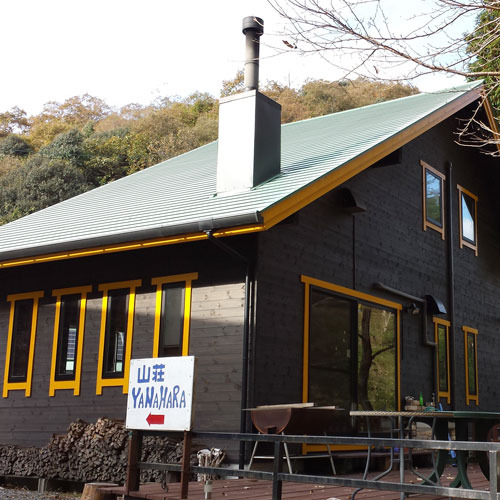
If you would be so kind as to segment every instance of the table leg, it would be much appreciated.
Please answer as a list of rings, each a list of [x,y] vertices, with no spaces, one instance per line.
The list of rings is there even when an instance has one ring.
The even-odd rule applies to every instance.
[[[373,478],[372,481],[376,481],[389,474],[393,470],[394,466],[394,448],[390,448],[390,464],[388,468],[384,471]],[[365,471],[363,475],[363,479],[366,479],[369,471],[369,467],[371,455],[371,445],[368,445],[367,458],[365,467]],[[369,417],[366,417],[366,421],[368,438],[371,438],[371,434],[370,421]],[[394,427],[394,419],[390,418],[391,425],[391,429],[390,436],[394,437],[395,432]],[[351,500],[354,500],[357,493],[364,488],[358,488],[351,494]],[[404,493],[402,493],[402,500],[404,497]],[[403,468],[404,466],[404,456],[403,458]],[[404,469],[403,474],[404,476]]]
[[[400,479],[400,484],[403,485],[404,483],[404,447],[399,447],[399,457]],[[399,431],[399,437],[402,441],[404,438],[404,434],[403,417],[399,415],[398,419]],[[400,500],[404,500],[406,496],[405,492],[400,492]]]
[[[438,484],[441,476],[443,472],[448,459],[448,451],[444,450],[438,450],[437,456],[435,460],[434,467],[434,472],[425,480],[423,484],[430,485],[434,485]],[[437,418],[435,422],[434,429],[434,434],[437,440],[448,440],[448,421],[443,418]]]
[[[466,489],[473,489],[467,475],[467,465],[468,451],[464,450],[456,450],[457,474],[450,487],[457,488],[461,486]],[[468,427],[466,419],[456,419],[456,441],[468,441]]]
[[[488,433],[494,425],[499,425],[497,420],[484,420],[482,419],[475,422],[475,437],[476,441],[483,442],[488,442]],[[487,452],[476,452],[478,463],[484,476],[489,480],[489,461]]]

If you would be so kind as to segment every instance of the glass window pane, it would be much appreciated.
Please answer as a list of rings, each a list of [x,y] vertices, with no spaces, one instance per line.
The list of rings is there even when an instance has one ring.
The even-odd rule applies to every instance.
[[[14,323],[13,325],[8,382],[26,382],[27,376],[31,335],[33,307],[34,303],[32,299],[25,300],[19,300],[15,302],[14,317]]]
[[[109,290],[108,295],[107,318],[106,325],[103,376],[109,378],[123,376],[126,344],[126,335],[128,319],[128,309],[129,289],[119,289],[117,290]]]
[[[467,345],[468,367],[468,386],[470,395],[477,395],[476,386],[476,359],[475,355],[476,349],[476,335],[471,333],[467,333]]]
[[[472,243],[475,243],[475,200],[463,192],[461,197],[462,211],[462,237],[466,239]]]
[[[358,308],[358,403],[360,408],[366,410],[395,410],[396,397],[395,393],[396,379],[395,348],[395,314],[390,311],[359,303]]]
[[[446,327],[442,325],[438,325],[438,344],[439,376],[439,391],[444,392],[448,392],[448,369],[447,348],[447,344]]]
[[[309,353],[309,377],[308,400],[319,406],[330,405],[336,405],[342,408],[350,409],[352,400],[351,367],[351,339],[353,302],[312,288],[310,298]]]
[[[78,332],[78,328],[80,312],[80,297],[77,293],[73,295],[66,295],[61,297],[61,307],[58,338],[58,345],[56,367],[56,380],[74,380],[75,374],[75,366],[77,350]]]
[[[426,182],[426,219],[442,228],[442,185],[441,178],[437,176],[428,170],[425,170]]]
[[[173,283],[163,285],[162,290],[162,307],[160,329],[160,356],[180,356],[182,353],[182,344],[184,320],[184,284]]]

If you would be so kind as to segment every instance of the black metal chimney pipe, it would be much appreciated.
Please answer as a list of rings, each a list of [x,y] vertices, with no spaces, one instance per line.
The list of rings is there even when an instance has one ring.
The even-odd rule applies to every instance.
[[[245,61],[245,65],[244,80],[245,90],[258,90],[259,72],[259,55],[260,43],[259,39],[263,32],[264,21],[261,18],[253,16],[248,16],[243,19],[243,24],[242,31],[246,38]]]

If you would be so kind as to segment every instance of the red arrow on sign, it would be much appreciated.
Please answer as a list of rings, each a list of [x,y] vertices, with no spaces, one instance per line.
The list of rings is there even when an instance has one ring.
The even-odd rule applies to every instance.
[[[154,415],[150,413],[147,417],[146,420],[148,422],[149,426],[153,424],[154,425],[163,425],[164,423],[164,415]]]

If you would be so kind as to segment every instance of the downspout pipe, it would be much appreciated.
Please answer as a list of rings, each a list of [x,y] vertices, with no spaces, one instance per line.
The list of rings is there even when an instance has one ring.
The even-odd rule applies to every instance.
[[[427,304],[427,300],[424,298],[417,297],[407,293],[382,284],[383,283],[375,283],[374,287],[380,290],[411,300],[413,302],[417,302],[422,305],[423,319],[423,339],[424,345],[435,348],[437,346],[436,342],[429,340],[427,334],[427,315],[428,311]]]
[[[453,193],[452,177],[453,169],[452,162],[448,161],[445,165],[447,172],[447,182],[448,188],[447,205],[448,245],[448,293],[450,329],[450,340],[449,344],[450,352],[450,383],[452,408],[456,408],[456,361],[455,330],[454,332],[455,320],[454,275],[454,259],[453,210],[453,205],[452,201]]]
[[[246,267],[245,278],[245,295],[244,312],[243,335],[242,372],[242,385],[241,396],[240,419],[240,433],[246,433],[247,427],[248,390],[249,356],[250,324],[250,311],[252,294],[250,289],[250,285],[252,280],[252,266],[250,260],[225,242],[213,236],[212,230],[204,230],[209,241],[226,253],[236,258],[244,263]],[[239,449],[239,469],[243,469],[245,464],[245,442],[241,441]]]
[[[427,330],[427,312],[428,314],[427,300],[424,298],[417,297],[402,291],[393,288],[380,283],[375,283],[374,286],[376,289],[384,291],[400,297],[402,297],[421,304],[422,308],[422,319],[423,341],[424,345],[433,348],[433,388],[436,399],[438,394],[437,355],[437,343],[428,339]]]

